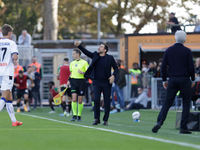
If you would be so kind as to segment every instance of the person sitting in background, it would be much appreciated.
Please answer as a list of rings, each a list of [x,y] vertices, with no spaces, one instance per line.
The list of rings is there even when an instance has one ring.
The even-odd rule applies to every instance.
[[[181,29],[179,25],[178,19],[175,17],[175,13],[173,11],[172,13],[171,11],[169,20],[170,21],[166,22],[166,24],[171,26],[171,32],[174,33],[178,30],[182,30]]]
[[[138,98],[134,101],[131,102],[127,105],[125,110],[138,109],[146,109],[147,108],[148,100],[147,92],[141,87],[140,87],[136,90],[138,90],[138,94],[139,94]]]
[[[53,110],[49,112],[50,114],[55,113],[55,111],[52,103],[53,101],[53,97],[54,97],[59,93],[58,90],[58,89],[55,85],[53,81],[51,81],[48,83],[49,91],[49,97],[48,97],[50,108]]]
[[[32,39],[29,33],[27,33],[27,30],[23,30],[21,35],[19,36],[18,40],[18,44],[21,45],[31,45],[31,41]]]

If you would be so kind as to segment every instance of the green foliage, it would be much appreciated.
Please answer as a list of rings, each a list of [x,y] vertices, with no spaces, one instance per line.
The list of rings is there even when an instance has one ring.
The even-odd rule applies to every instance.
[[[97,9],[93,7],[95,2],[101,2],[106,3],[108,7],[101,10],[101,30],[104,34],[107,33],[111,33],[117,36],[125,33],[126,29],[123,28],[123,24],[130,24],[133,28],[133,33],[139,33],[144,26],[151,22],[156,22],[159,30],[162,30],[166,28],[165,22],[168,20],[169,8],[172,5],[176,5],[179,7],[183,7],[188,14],[188,17],[184,16],[180,18],[182,24],[186,20],[193,16],[194,14],[190,13],[191,7],[187,5],[188,1],[195,5],[200,4],[199,0],[183,0],[179,1],[169,0],[168,1],[164,0],[60,0],[58,6],[58,23],[59,21],[58,38],[61,39],[67,39],[80,38],[80,35],[77,33],[87,33],[92,35],[92,39],[97,37]],[[5,23],[11,24],[15,29],[15,33],[18,37],[23,29],[27,29],[31,35],[37,22],[37,20],[43,16],[44,9],[44,5],[43,0],[0,0],[0,27]],[[113,18],[116,21],[113,24]]]
[[[26,1],[20,0],[4,0],[0,3],[4,3],[2,8],[2,5],[1,4],[2,9],[5,9],[5,11],[1,13],[0,14],[0,24],[2,25],[6,23],[12,25],[14,29],[14,32],[17,36],[18,37],[21,33],[22,30],[25,29],[31,34],[32,34],[34,27],[37,23],[37,20],[40,15],[41,17],[41,11],[39,11],[40,7],[41,0],[30,0]],[[33,6],[35,7],[32,7]]]

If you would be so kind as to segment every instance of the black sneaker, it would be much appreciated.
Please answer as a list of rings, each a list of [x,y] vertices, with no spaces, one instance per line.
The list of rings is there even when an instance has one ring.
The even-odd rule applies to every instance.
[[[183,134],[192,134],[192,132],[188,129],[186,129],[180,128],[180,132],[178,133]]]
[[[157,124],[152,128],[152,131],[153,133],[157,133],[158,131],[161,127],[161,123],[157,122],[159,123],[155,123]]]
[[[77,119],[78,122],[81,122],[81,116],[78,116]]]
[[[108,126],[108,122],[104,121],[103,126]]]
[[[101,123],[99,119],[95,119],[95,120],[92,125],[97,125]]]
[[[71,120],[71,121],[75,121],[77,118],[77,116],[73,116]]]

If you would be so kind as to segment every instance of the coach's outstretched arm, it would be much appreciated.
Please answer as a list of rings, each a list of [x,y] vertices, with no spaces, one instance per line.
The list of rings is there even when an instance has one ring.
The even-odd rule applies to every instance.
[[[80,49],[85,55],[91,58],[93,58],[94,53],[93,53],[89,51],[83,47],[82,48],[81,41],[79,41],[75,40],[74,45]]]

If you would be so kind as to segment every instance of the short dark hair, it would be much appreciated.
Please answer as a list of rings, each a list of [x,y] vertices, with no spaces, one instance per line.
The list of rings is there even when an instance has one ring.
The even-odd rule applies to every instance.
[[[50,81],[49,84],[54,85],[55,85],[53,81]]]
[[[80,57],[81,55],[81,51],[79,49],[75,49],[72,51],[74,51],[78,54],[79,54]]]
[[[176,13],[172,12],[169,14],[176,15],[174,14]]]
[[[65,60],[66,62],[70,60],[68,58],[64,58],[64,62]]]
[[[21,70],[20,69],[19,74],[23,74],[23,70]]]
[[[104,45],[104,49],[106,49],[106,53],[107,53],[109,49],[107,44],[103,43],[100,44]]]
[[[8,34],[8,33],[13,31],[13,29],[10,25],[6,24],[4,24],[2,28],[2,32],[3,36],[9,35]]]
[[[144,89],[143,86],[140,86],[136,89],[141,88],[143,90]]]
[[[27,65],[27,69],[33,67],[29,65],[28,67]]]
[[[120,67],[121,67],[121,62],[119,61],[117,61],[117,66]]]
[[[140,65],[136,62],[133,62],[132,66],[137,66],[135,65],[139,66]]]

